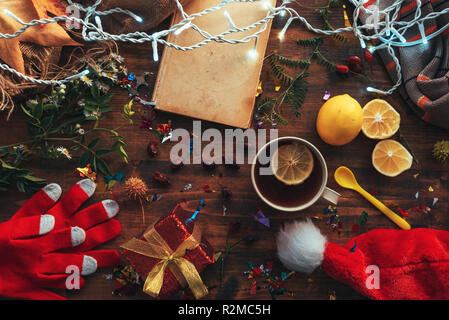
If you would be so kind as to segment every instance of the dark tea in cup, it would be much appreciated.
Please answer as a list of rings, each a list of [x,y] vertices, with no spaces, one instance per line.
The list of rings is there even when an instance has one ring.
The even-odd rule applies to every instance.
[[[316,147],[307,141],[296,137],[283,137],[270,142],[260,149],[253,164],[251,172],[253,185],[259,196],[269,205],[281,211],[296,211],[305,209],[314,203],[321,197],[323,197],[335,204],[338,200],[339,194],[332,190],[326,187],[328,175],[326,164],[323,157]],[[289,185],[279,180],[270,169],[273,160],[263,162],[260,160],[275,154],[277,150],[283,146],[290,144],[302,144],[310,151],[313,157],[313,169],[309,176],[302,182],[298,184]],[[271,175],[266,173],[271,171]]]

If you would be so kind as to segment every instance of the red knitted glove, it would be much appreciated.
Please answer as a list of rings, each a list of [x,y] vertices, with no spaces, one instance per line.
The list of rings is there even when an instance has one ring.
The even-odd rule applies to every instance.
[[[17,213],[10,219],[13,221],[20,218],[38,215],[46,213],[55,217],[55,230],[68,227],[80,227],[86,231],[86,241],[81,245],[71,249],[60,251],[61,252],[82,253],[94,258],[98,267],[106,267],[118,265],[120,260],[117,250],[101,250],[89,251],[94,248],[118,236],[121,231],[121,224],[116,220],[111,218],[119,212],[119,205],[113,200],[104,200],[78,212],[77,211],[82,204],[94,194],[96,186],[94,182],[89,179],[85,179],[80,181],[72,187],[58,203],[56,203],[60,197],[62,192],[61,187],[56,184],[49,184],[34,195],[31,199],[27,201]]]
[[[71,248],[80,244],[85,240],[86,235],[83,229],[77,227],[61,229],[48,233],[54,229],[55,219],[50,215],[41,215],[11,220],[0,224],[0,295],[14,298],[37,299],[62,299],[64,298],[43,288],[66,288],[66,280],[69,275],[65,274],[68,265],[73,265],[83,270],[82,274],[88,274],[96,270],[95,265],[90,265],[91,258],[78,254],[69,253],[63,254],[53,253],[57,250]],[[80,278],[80,284],[84,281]]]

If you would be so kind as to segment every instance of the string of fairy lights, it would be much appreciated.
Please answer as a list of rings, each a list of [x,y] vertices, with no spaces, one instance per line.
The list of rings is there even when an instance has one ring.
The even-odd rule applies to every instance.
[[[68,0],[69,5],[84,14],[83,18],[72,15],[64,15],[56,17],[32,20],[27,22],[23,21],[12,12],[6,9],[1,14],[6,14],[13,18],[23,26],[12,34],[0,34],[0,39],[10,39],[18,37],[30,27],[40,24],[45,24],[63,22],[80,25],[81,33],[85,41],[113,41],[137,43],[152,42],[152,57],[154,61],[159,61],[158,44],[183,51],[194,50],[213,42],[232,44],[237,44],[254,42],[254,48],[249,50],[246,59],[256,59],[258,54],[256,49],[258,37],[266,30],[269,23],[277,17],[287,20],[279,34],[280,42],[295,20],[303,24],[307,29],[318,34],[331,35],[346,32],[352,32],[360,41],[362,48],[367,48],[366,44],[376,40],[379,44],[368,47],[371,52],[385,48],[396,64],[397,81],[389,90],[384,90],[368,87],[367,91],[383,94],[391,94],[401,85],[402,81],[401,65],[393,48],[409,46],[424,45],[448,28],[449,24],[442,26],[431,34],[426,34],[424,24],[442,15],[449,13],[449,8],[423,15],[421,10],[422,0],[416,0],[416,8],[414,16],[410,21],[398,21],[399,12],[405,0],[396,0],[390,5],[382,9],[380,0],[367,7],[364,6],[369,0],[349,0],[354,7],[353,20],[353,26],[331,30],[324,30],[314,27],[291,6],[296,0],[283,0],[279,6],[273,7],[268,0],[224,0],[215,6],[196,13],[187,14],[179,1],[173,0],[184,19],[167,29],[150,34],[138,31],[125,34],[112,34],[103,29],[101,17],[119,13],[131,16],[139,23],[143,22],[142,18],[131,11],[118,8],[102,11],[97,8],[103,0],[96,0],[94,4],[86,7],[72,1]],[[258,1],[266,12],[265,17],[247,26],[239,26],[235,24],[226,6],[235,3],[249,3]],[[196,25],[195,20],[200,17],[221,10],[229,25],[229,29],[219,34],[214,35]],[[21,73],[7,65],[0,63],[0,68],[9,72],[29,82],[48,85],[60,85],[88,74],[88,69],[63,79],[48,80],[33,78]],[[203,39],[197,43],[187,46],[182,46],[166,40],[167,36],[172,33],[176,36],[188,29],[194,29]],[[408,30],[417,27],[422,38],[415,41],[408,41],[405,36]],[[232,37],[244,32],[248,35],[237,39]],[[358,20],[363,15],[365,23],[360,25]]]

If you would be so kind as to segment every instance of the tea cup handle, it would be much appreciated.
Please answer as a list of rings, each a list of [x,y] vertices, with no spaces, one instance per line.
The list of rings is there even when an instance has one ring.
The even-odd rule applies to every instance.
[[[326,186],[323,192],[322,197],[322,198],[326,199],[326,200],[335,205],[339,204],[338,203],[338,201],[341,195],[337,192],[327,187]]]

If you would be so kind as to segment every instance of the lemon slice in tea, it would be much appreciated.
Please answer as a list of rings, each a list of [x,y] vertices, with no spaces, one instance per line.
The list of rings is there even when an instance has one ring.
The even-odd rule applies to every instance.
[[[273,156],[273,159],[271,163],[272,169],[274,174],[277,179],[287,185],[297,185],[302,183],[309,177],[313,170],[314,160],[312,153],[305,145],[298,143],[290,143],[282,145],[278,148]]]

